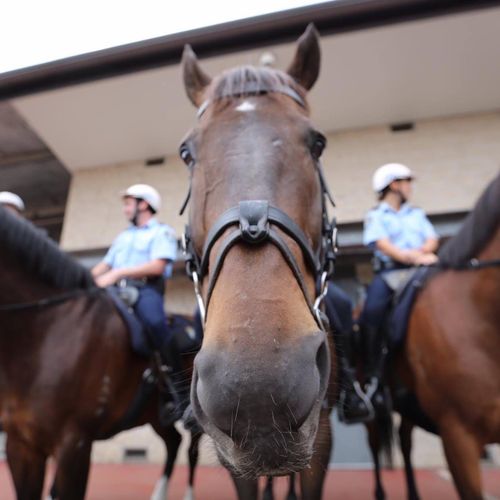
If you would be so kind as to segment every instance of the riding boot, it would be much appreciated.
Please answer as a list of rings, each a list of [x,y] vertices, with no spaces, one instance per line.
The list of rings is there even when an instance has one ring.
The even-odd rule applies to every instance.
[[[363,325],[361,330],[364,355],[365,377],[365,393],[370,399],[376,414],[381,415],[390,413],[391,409],[391,399],[388,389],[385,384],[384,377],[385,361],[387,354],[387,348],[378,329],[367,325]]]
[[[347,424],[365,422],[371,420],[374,416],[374,410],[369,398],[366,397],[356,376],[356,371],[352,363],[353,355],[354,327],[350,332],[336,330],[334,334],[336,356],[338,363],[338,373],[340,381],[340,389],[338,405],[338,414],[341,421]]]
[[[373,406],[370,400],[363,391],[356,377],[356,371],[350,364],[346,356],[340,356],[338,359],[339,363],[341,387],[339,397],[338,414],[341,421],[347,424],[351,424],[365,422],[372,420],[375,414]]]
[[[181,360],[175,342],[172,341],[163,347],[160,353],[162,363],[166,368],[166,377],[165,375],[166,389],[165,394],[162,395],[162,402],[160,412],[160,418],[162,423],[167,426],[172,424],[177,420],[181,419],[184,412],[189,402],[189,396],[190,380],[186,378],[181,366]]]

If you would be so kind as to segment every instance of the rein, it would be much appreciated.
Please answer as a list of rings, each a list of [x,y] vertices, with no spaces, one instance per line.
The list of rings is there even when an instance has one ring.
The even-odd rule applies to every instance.
[[[500,267],[500,259],[481,260],[473,258],[464,263],[456,265],[451,265],[444,263],[439,262],[429,267],[433,267],[444,270],[454,270],[458,271],[463,270],[478,270],[491,267]]]
[[[19,303],[0,305],[0,312],[7,312],[22,311],[32,309],[39,309],[60,304],[72,299],[79,297],[79,296],[90,295],[101,290],[99,287],[94,287],[89,289],[82,289],[72,290],[58,295],[29,302]]]
[[[320,162],[316,159],[315,164],[320,184],[322,203],[322,220],[321,241],[318,249],[313,250],[303,230],[282,210],[269,204],[268,200],[252,200],[242,201],[222,214],[211,227],[206,238],[201,256],[197,254],[192,238],[190,226],[186,226],[182,241],[185,257],[187,274],[192,279],[198,304],[203,322],[205,322],[207,309],[225,258],[232,247],[241,243],[253,247],[271,243],[277,247],[298,283],[311,313],[322,330],[327,331],[327,320],[320,307],[327,291],[328,281],[334,272],[336,253],[336,227],[335,220],[329,221],[327,210],[327,202],[335,206],[333,199],[326,183]],[[275,227],[294,240],[301,250],[307,266],[316,278],[320,277],[319,291],[312,301],[309,296],[303,275],[293,253]],[[252,81],[244,93],[227,95],[221,97],[233,97],[243,95],[262,95],[272,92],[278,92],[288,96],[305,108],[305,103],[299,94],[291,88],[284,87],[269,89],[256,88]],[[211,251],[216,243],[229,228],[235,228],[223,239],[216,258],[213,272],[209,276],[208,265]],[[201,283],[208,276],[208,284],[206,300],[204,300],[201,291]],[[198,112],[198,118],[204,113],[212,101],[204,101]],[[190,185],[187,196],[181,208],[181,215],[187,205],[191,192]]]

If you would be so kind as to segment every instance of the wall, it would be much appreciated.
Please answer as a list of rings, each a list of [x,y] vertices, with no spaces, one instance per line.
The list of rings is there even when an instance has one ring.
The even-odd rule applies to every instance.
[[[367,210],[375,204],[375,198],[371,190],[371,176],[376,167],[387,162],[396,161],[405,163],[415,171],[417,178],[414,201],[431,213],[453,212],[470,209],[484,187],[500,170],[500,112],[487,113],[418,122],[412,131],[394,133],[384,126],[327,134],[329,143],[323,159],[326,176],[336,201],[339,222],[360,221]],[[61,242],[65,250],[82,250],[108,247],[116,234],[125,227],[121,209],[119,193],[131,184],[141,182],[152,184],[161,192],[164,205],[158,217],[173,226],[180,236],[186,220],[177,215],[188,188],[188,173],[181,161],[174,156],[167,158],[165,165],[145,167],[143,163],[134,162],[77,171],[72,178]]]
[[[415,171],[417,177],[413,202],[432,214],[469,210],[488,182],[500,171],[500,113],[496,112],[418,122],[413,130],[395,133],[385,126],[329,134],[329,146],[324,159],[328,180],[336,199],[339,222],[349,222],[362,220],[364,213],[377,202],[371,191],[371,177],[376,167],[389,162],[403,162]]]

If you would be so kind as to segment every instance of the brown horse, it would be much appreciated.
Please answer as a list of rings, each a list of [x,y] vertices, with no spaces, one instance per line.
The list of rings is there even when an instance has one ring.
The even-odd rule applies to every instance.
[[[419,295],[410,318],[408,336],[404,352],[411,376],[410,381],[425,412],[436,424],[443,443],[445,454],[457,489],[462,499],[483,499],[479,463],[484,444],[500,442],[500,316],[500,174],[485,191],[457,235],[439,251],[441,266],[449,268],[432,278]]]
[[[484,444],[500,442],[500,307],[500,174],[486,189],[456,236],[449,240],[439,252],[439,264],[433,269],[424,287],[419,294],[411,314],[405,346],[394,358],[392,365],[394,376],[405,384],[416,396],[417,400],[410,398],[404,404],[394,395],[395,405],[403,415],[400,437],[405,462],[409,499],[418,499],[410,458],[411,448],[411,431],[415,424],[439,434],[442,439],[445,453],[456,488],[462,499],[473,500],[483,499],[479,463]],[[385,498],[378,475],[376,497]],[[375,450],[378,443],[374,441]]]
[[[96,288],[88,271],[64,254],[28,222],[9,213],[0,206],[0,417],[7,438],[6,453],[18,500],[38,500],[42,493],[47,458],[53,455],[58,465],[53,489],[61,500],[82,500],[85,495],[93,440],[107,438],[120,430],[150,422],[167,445],[168,458],[162,479],[153,498],[163,500],[166,494],[166,479],[170,476],[181,437],[174,427],[162,428],[158,421],[158,396],[155,389],[148,402],[133,419],[123,420],[138,391],[148,360],[132,352],[125,324],[106,292]],[[195,436],[191,452],[192,461],[196,458],[197,440]]]
[[[303,498],[320,498],[322,480],[329,460],[331,441],[328,404],[325,399],[328,386],[333,380],[329,342],[313,304],[318,268],[314,259],[324,250],[325,188],[318,160],[326,141],[310,122],[306,94],[318,77],[320,56],[317,32],[311,25],[299,40],[295,56],[287,72],[267,68],[241,67],[227,71],[212,80],[200,67],[192,50],[186,46],[183,57],[184,82],[189,98],[198,109],[198,121],[181,145],[181,155],[189,166],[191,177],[191,203],[187,252],[194,280],[201,280],[200,303],[207,308],[203,346],[195,361],[191,399],[196,418],[215,442],[219,458],[235,475],[249,480],[250,488],[240,494],[247,498],[256,498],[255,477],[261,475],[283,475],[315,465],[302,474]],[[316,440],[323,440],[322,454],[314,453]]]

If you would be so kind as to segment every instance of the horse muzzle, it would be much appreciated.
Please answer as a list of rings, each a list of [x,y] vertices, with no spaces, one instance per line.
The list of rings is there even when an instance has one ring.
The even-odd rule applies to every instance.
[[[236,474],[245,476],[280,475],[303,469],[309,462],[318,425],[319,413],[325,397],[330,371],[330,358],[325,332],[316,332],[295,340],[287,346],[281,346],[274,341],[270,346],[240,350],[212,346],[203,348],[196,357],[191,396],[194,414],[203,428],[214,440],[221,461]]]

